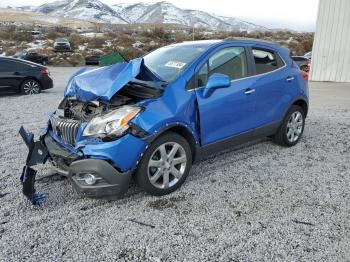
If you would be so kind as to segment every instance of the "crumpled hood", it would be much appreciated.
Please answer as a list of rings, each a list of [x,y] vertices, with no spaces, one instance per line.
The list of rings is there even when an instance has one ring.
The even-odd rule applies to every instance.
[[[66,97],[74,97],[83,102],[94,101],[92,100],[100,99],[108,102],[113,96],[129,82],[139,75],[143,61],[142,57],[131,61],[128,63],[121,63],[110,66],[100,68],[91,70],[87,68],[83,68],[79,70],[73,75],[71,77],[66,88],[64,95]]]

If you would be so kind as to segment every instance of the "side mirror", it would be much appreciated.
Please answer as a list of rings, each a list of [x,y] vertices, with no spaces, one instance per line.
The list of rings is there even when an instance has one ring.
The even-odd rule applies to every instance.
[[[225,88],[230,86],[231,82],[230,77],[224,74],[216,73],[214,73],[214,74],[210,76],[205,87],[203,91],[203,97],[206,98],[210,96],[213,92],[216,89],[221,88]]]

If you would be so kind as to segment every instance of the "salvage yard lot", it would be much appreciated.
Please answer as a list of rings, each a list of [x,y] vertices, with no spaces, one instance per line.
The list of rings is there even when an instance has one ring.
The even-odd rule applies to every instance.
[[[311,104],[304,135],[299,144],[292,148],[282,148],[267,140],[216,156],[194,166],[184,186],[176,192],[165,197],[152,197],[140,191],[135,185],[131,185],[128,194],[121,200],[113,201],[86,199],[74,192],[69,182],[63,179],[44,179],[36,183],[38,192],[49,192],[50,197],[40,210],[31,207],[21,194],[19,176],[28,151],[17,133],[21,124],[38,135],[47,118],[48,113],[55,109],[62,97],[65,84],[69,77],[77,68],[58,68],[51,68],[56,87],[36,96],[29,97],[14,95],[0,96],[0,261],[77,260],[98,260],[179,261],[231,260],[248,261],[275,260],[313,261],[350,260],[350,140],[350,85],[343,84],[315,83],[310,84]],[[49,172],[51,166],[47,165],[39,168],[39,177]]]

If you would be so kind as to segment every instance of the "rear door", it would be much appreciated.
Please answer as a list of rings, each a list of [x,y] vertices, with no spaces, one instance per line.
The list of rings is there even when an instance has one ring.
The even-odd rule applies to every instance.
[[[13,76],[14,64],[9,60],[0,58],[0,92],[5,92],[16,91],[17,80],[16,79],[14,75]]]
[[[286,109],[290,103],[294,91],[293,86],[295,86],[296,77],[291,72],[290,68],[276,51],[265,47],[256,46],[252,48],[252,53],[255,65],[255,80],[253,87],[256,91],[256,124],[257,128],[277,123],[282,120]]]
[[[247,54],[247,49],[241,46],[231,46],[214,51],[206,61],[200,66],[196,76],[197,85],[196,92],[200,117],[200,130],[202,145],[207,145],[242,133],[254,129],[255,100],[255,95],[250,88],[253,80],[248,77],[250,75],[249,64]],[[231,84],[229,87],[216,89],[209,97],[203,97],[203,91],[209,77],[215,73],[219,73],[227,75],[231,78]]]
[[[32,70],[32,66],[24,62],[16,61],[9,59],[4,58],[0,58],[0,92],[17,92],[19,89],[21,83],[26,76],[28,71]]]

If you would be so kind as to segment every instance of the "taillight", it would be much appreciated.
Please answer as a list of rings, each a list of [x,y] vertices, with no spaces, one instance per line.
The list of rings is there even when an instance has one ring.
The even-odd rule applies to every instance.
[[[305,80],[308,81],[308,78],[309,74],[307,72],[300,70],[300,73]]]
[[[47,69],[42,69],[41,71],[40,69],[40,74],[47,75],[49,75],[49,70]]]

